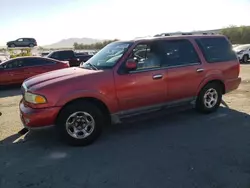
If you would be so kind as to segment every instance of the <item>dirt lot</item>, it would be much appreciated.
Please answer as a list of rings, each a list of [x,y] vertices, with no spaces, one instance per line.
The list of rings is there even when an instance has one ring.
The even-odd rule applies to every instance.
[[[40,188],[55,187],[66,188],[93,187],[97,188],[114,187],[125,188],[129,187],[158,188],[166,187],[205,188],[211,187],[218,188],[250,188],[250,99],[250,65],[242,65],[241,70],[242,84],[238,90],[224,96],[225,105],[221,107],[217,113],[206,115],[198,114],[192,110],[176,113],[172,113],[152,119],[143,120],[119,126],[114,126],[106,130],[101,138],[94,144],[88,147],[76,148],[63,145],[54,132],[50,130],[37,132],[30,134],[24,140],[17,133],[22,127],[19,119],[18,108],[18,103],[20,99],[19,91],[15,89],[0,91],[0,110],[2,114],[0,118],[0,188],[22,188],[31,187]]]

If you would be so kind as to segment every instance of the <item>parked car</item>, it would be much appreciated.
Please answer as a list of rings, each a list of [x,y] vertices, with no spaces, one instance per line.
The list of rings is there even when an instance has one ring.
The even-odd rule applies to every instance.
[[[222,35],[197,35],[187,36],[177,36],[146,38],[136,40],[115,42],[108,45],[80,67],[70,68],[47,73],[27,79],[22,86],[22,91],[23,97],[20,103],[20,116],[23,123],[28,129],[45,128],[51,125],[56,125],[58,131],[68,143],[75,145],[87,145],[95,141],[100,134],[103,127],[108,124],[122,122],[124,119],[133,117],[139,114],[145,114],[171,107],[186,105],[193,105],[199,112],[206,113],[216,112],[221,103],[222,99],[222,95],[238,88],[242,78],[239,77],[240,65],[236,55],[232,50],[232,46],[226,37]]]
[[[52,59],[39,57],[19,57],[21,58],[17,58],[13,59],[0,63],[0,85],[20,84],[26,79],[30,77],[34,76],[38,74],[44,73],[46,72],[69,67],[68,63]]]
[[[84,54],[80,55],[78,55],[72,50],[56,50],[58,51],[54,51],[50,53],[47,57],[63,61],[68,61],[70,65],[70,66],[74,67],[72,66],[79,66],[81,62],[85,62],[90,59],[93,55]]]
[[[19,47],[32,47],[37,46],[37,43],[35,39],[33,38],[19,38],[19,39],[12,41],[7,42],[7,46],[12,48]]]
[[[234,48],[235,53],[236,52],[238,59],[244,63],[247,63],[250,58],[250,44],[246,44],[244,45],[240,45]]]

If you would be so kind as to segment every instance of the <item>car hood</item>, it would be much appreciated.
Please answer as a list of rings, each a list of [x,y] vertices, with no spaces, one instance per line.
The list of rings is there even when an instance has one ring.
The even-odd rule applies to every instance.
[[[48,85],[55,84],[60,82],[64,82],[68,80],[75,79],[82,76],[95,73],[100,71],[84,69],[76,67],[71,67],[73,68],[67,68],[53,71],[45,73],[26,79],[23,84],[25,88],[32,91]]]

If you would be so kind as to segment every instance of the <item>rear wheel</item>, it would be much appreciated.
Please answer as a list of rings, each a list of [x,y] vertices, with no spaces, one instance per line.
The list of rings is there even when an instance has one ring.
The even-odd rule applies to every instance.
[[[34,47],[34,44],[30,44],[29,47]]]
[[[95,105],[87,101],[76,101],[78,102],[74,102],[63,108],[61,112],[58,117],[57,123],[57,127],[62,137],[68,144],[76,146],[84,146],[88,145],[92,143],[100,136],[102,129],[102,125],[104,121],[104,116],[100,109]]]
[[[222,99],[222,89],[220,84],[216,83],[210,83],[208,84],[202,88],[196,101],[196,108],[199,112],[206,113],[210,113],[216,111],[219,107],[221,103]]]
[[[244,63],[247,63],[249,58],[248,55],[244,55],[242,59],[243,64]]]

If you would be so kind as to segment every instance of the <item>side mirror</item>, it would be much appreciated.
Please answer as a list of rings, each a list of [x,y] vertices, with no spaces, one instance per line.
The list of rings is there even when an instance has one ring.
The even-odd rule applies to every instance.
[[[129,59],[128,61],[127,59],[126,66],[127,70],[135,70],[137,67],[137,62],[133,59]]]

